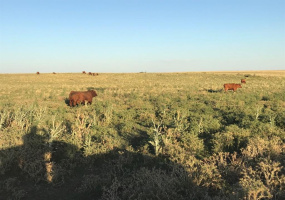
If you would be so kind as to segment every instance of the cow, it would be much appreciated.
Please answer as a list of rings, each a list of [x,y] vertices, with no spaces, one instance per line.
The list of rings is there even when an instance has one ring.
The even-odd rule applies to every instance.
[[[88,75],[92,75],[91,71],[90,73],[89,71]]]
[[[92,73],[93,76],[97,76],[99,74],[97,73]]]
[[[92,104],[92,98],[97,96],[97,95],[96,91],[92,90],[88,90],[90,91],[71,91],[69,95],[69,103],[70,107],[74,106],[78,104],[85,104],[85,101],[87,101],[87,103]]]
[[[238,88],[242,88],[241,84],[229,83],[225,84],[224,85],[224,89],[225,91],[232,90],[235,92]]]
[[[86,72],[84,71],[81,72],[84,74],[86,74]]]
[[[41,73],[37,72],[35,73],[38,75]]]
[[[241,83],[246,83],[246,80],[245,79],[241,79]]]
[[[54,71],[53,74],[56,74]]]

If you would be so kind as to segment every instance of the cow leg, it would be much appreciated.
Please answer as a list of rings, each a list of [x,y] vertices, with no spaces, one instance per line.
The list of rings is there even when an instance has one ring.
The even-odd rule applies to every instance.
[[[70,105],[73,106],[74,106],[74,99],[70,100]]]

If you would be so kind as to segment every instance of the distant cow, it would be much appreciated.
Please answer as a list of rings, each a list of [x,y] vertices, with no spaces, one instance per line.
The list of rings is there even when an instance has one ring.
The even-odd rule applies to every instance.
[[[246,80],[245,79],[241,79],[241,83],[246,83]]]
[[[92,73],[90,72],[87,74],[92,75]]]
[[[54,71],[53,74],[56,74]]]
[[[84,74],[86,74],[86,72],[84,71],[81,72]]]
[[[97,73],[92,73],[93,77],[94,76],[100,75]]]
[[[241,84],[229,83],[228,84],[224,84],[224,89],[225,91],[232,90],[235,92],[238,88],[242,88]]]
[[[71,91],[69,95],[69,103],[70,107],[73,106],[74,106],[78,104],[85,104],[85,101],[87,101],[87,103],[92,104],[92,98],[97,96],[97,95],[96,91],[92,90],[88,90],[90,91]]]
[[[39,72],[35,73],[39,75],[40,73]]]

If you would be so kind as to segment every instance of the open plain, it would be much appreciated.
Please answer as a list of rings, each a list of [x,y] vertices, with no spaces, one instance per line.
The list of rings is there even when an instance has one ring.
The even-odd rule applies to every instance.
[[[285,71],[259,71],[164,73],[104,73],[94,76],[80,73],[0,74],[0,197],[7,199],[285,199]],[[69,91],[86,91],[95,90],[99,96],[94,97],[92,105],[69,106]],[[225,92],[223,87],[225,83],[241,83],[241,79],[247,80],[236,92],[230,91]]]

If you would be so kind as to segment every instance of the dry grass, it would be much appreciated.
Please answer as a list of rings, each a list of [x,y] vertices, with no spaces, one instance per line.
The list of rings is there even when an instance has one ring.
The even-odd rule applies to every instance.
[[[99,94],[98,99],[101,100],[111,99],[110,95],[115,93],[119,95],[123,93],[136,93],[139,95],[150,95],[148,94],[158,95],[162,93],[168,93],[187,92],[190,94],[205,93],[206,90],[217,90],[222,89],[224,83],[240,83],[240,79],[244,78],[245,73],[251,75],[247,78],[247,84],[243,86],[248,89],[241,91],[248,93],[261,89],[270,92],[267,88],[281,89],[282,85],[282,81],[285,75],[285,71],[240,71],[236,72],[219,72],[167,73],[140,73],[120,74],[104,73],[94,77],[89,75],[72,73],[68,74],[63,73],[53,74],[1,74],[0,77],[1,84],[0,89],[1,99],[0,103],[8,100],[17,103],[30,103],[36,100],[38,102],[48,102],[52,104],[60,104],[68,95],[71,90],[85,90],[93,88],[98,90]]]
[[[5,199],[33,199],[37,194],[40,199],[126,199],[132,195],[134,199],[215,199],[252,199],[269,198],[282,199],[285,195],[284,191],[285,179],[284,169],[285,111],[285,71],[238,71],[233,72],[143,73],[104,73],[94,76],[79,73],[35,74],[0,74],[0,195]],[[94,98],[92,105],[69,108],[67,103],[70,90],[84,91],[91,89],[97,90],[98,96]],[[231,91],[223,92],[223,83],[239,83],[246,76],[247,83],[235,93]]]
[[[206,72],[209,73],[220,74],[218,73],[227,74],[241,74],[248,75],[248,74],[252,76],[256,75],[257,76],[270,76],[285,77],[285,70],[265,70],[253,71],[247,70],[249,71],[220,71]]]

